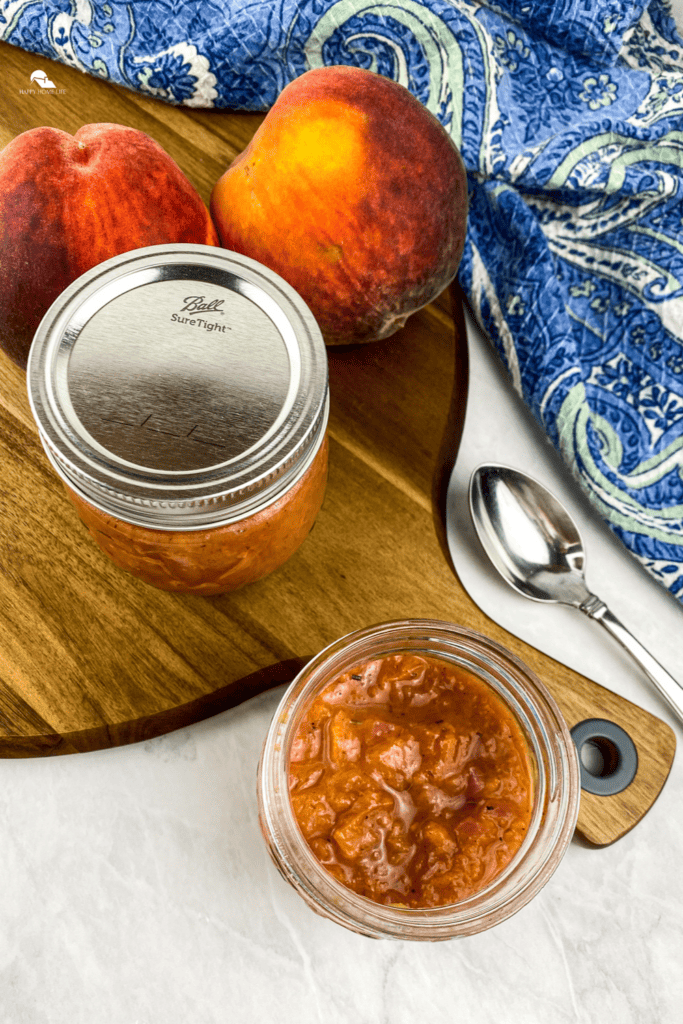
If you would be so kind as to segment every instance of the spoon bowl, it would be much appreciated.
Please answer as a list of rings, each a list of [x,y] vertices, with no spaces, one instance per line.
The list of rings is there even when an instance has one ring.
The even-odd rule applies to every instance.
[[[577,608],[599,622],[636,660],[679,718],[683,721],[683,688],[617,619],[600,599],[588,589],[584,576],[585,554],[579,530],[564,506],[538,481],[519,471],[502,465],[480,465],[472,474],[469,491],[470,510],[475,528],[485,552],[502,577],[522,595],[537,601],[559,603]]]
[[[566,509],[551,493],[536,480],[508,467],[488,465],[479,467],[473,474],[470,489],[471,514],[480,540],[491,562],[512,587],[525,596],[538,601],[573,604],[578,607],[589,595],[583,577],[585,555],[579,531]]]

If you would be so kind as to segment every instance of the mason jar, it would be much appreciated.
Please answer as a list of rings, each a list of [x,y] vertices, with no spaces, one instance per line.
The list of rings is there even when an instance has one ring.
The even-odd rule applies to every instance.
[[[576,751],[564,719],[548,690],[513,654],[481,634],[447,622],[415,619],[384,623],[354,632],[331,644],[308,663],[287,690],[273,718],[261,755],[258,777],[259,820],[267,847],[278,870],[310,907],[323,916],[358,933],[377,938],[437,940],[474,934],[498,924],[525,906],[548,881],[560,863],[574,831],[578,813],[580,789]],[[372,706],[377,700],[377,682],[376,664],[398,655],[405,656],[415,677],[415,662],[434,659],[472,677],[480,688],[483,684],[515,721],[525,744],[533,782],[529,818],[524,839],[509,863],[477,891],[447,905],[416,907],[401,906],[401,900],[380,903],[354,890],[322,864],[302,832],[294,812],[290,791],[293,745],[301,751],[301,726],[312,703],[324,691],[337,699],[335,686],[343,691],[351,677],[363,691],[355,707]],[[410,789],[387,788],[402,806],[410,801]],[[427,714],[416,690],[410,698],[424,721]],[[329,752],[329,732],[321,744]],[[385,763],[401,764],[396,758]]]
[[[209,595],[233,590],[277,570],[298,548],[312,528],[325,494],[328,451],[326,432],[329,405],[326,351],[318,325],[300,296],[279,276],[247,257],[216,247],[175,243],[139,249],[104,262],[72,283],[51,306],[34,337],[26,373],[29,399],[44,450],[92,537],[116,566],[163,590]]]

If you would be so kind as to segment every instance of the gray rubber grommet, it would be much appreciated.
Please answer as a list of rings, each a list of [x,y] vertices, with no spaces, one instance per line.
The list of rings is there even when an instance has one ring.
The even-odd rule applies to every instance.
[[[582,789],[594,794],[604,796],[617,794],[625,789],[634,780],[638,766],[638,757],[636,747],[628,733],[614,722],[602,719],[589,719],[575,725],[570,731],[578,752]],[[604,770],[601,774],[593,774],[583,763],[581,756],[582,747],[587,743],[595,745],[603,756]]]

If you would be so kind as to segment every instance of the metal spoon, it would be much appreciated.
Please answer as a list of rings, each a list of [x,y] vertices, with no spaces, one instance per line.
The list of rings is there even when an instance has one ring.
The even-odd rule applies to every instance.
[[[471,514],[479,538],[492,563],[507,582],[521,594],[534,600],[565,604],[577,608],[599,622],[632,656],[640,665],[675,713],[683,720],[683,688],[621,623],[598,597],[588,590],[584,577],[585,554],[578,528],[566,510],[548,490],[534,479],[516,470],[500,465],[482,465],[472,473],[469,492]]]

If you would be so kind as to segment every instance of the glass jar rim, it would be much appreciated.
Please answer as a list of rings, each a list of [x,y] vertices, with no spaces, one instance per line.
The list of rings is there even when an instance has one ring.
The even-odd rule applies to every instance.
[[[261,826],[272,857],[281,873],[315,911],[366,936],[433,940],[473,934],[502,921],[523,907],[546,883],[560,863],[574,830],[578,814],[580,789],[578,760],[570,732],[550,692],[516,655],[485,635],[455,624],[433,619],[408,619],[381,623],[352,632],[332,643],[307,663],[283,696],[267,734],[259,767],[258,797]],[[310,698],[343,671],[364,660],[405,652],[420,653],[458,663],[495,689],[515,715],[525,735],[539,777],[532,820],[524,843],[509,865],[484,888],[464,901],[443,907],[416,909],[380,904],[353,892],[327,872],[307,845],[295,819],[288,788],[288,750],[299,719]]]

